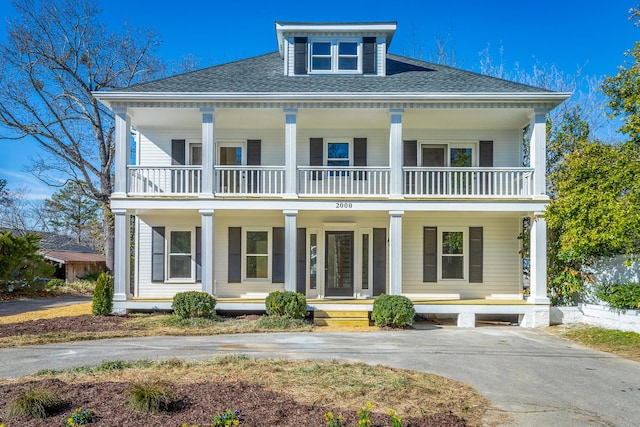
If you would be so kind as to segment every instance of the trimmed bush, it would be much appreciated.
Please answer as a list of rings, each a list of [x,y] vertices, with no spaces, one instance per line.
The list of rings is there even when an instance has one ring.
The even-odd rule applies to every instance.
[[[92,312],[95,316],[99,315],[103,316],[111,314],[113,305],[114,283],[114,277],[106,273],[102,273],[98,278],[93,296],[92,307]]]
[[[194,291],[185,292],[178,293],[173,297],[172,309],[174,310],[176,317],[180,319],[201,318],[214,318],[216,313],[215,311],[216,299],[206,292]]]
[[[373,309],[371,317],[377,327],[391,327],[400,328],[413,325],[413,321],[415,314],[415,310],[412,302],[407,297],[399,295],[391,295],[383,294],[375,298],[373,305]]]
[[[44,419],[58,411],[63,403],[56,393],[49,389],[41,387],[34,387],[19,396],[8,405],[5,416],[10,420],[19,416],[28,416],[34,418]]]
[[[172,386],[168,383],[160,381],[144,382],[135,383],[130,386],[128,391],[129,397],[129,403],[133,409],[146,413],[156,413],[162,411],[169,411],[174,400],[174,394]]]
[[[301,293],[290,291],[274,291],[268,295],[265,301],[266,311],[269,316],[283,316],[295,319],[301,319],[306,317],[307,313],[306,307],[307,307],[305,296]]]

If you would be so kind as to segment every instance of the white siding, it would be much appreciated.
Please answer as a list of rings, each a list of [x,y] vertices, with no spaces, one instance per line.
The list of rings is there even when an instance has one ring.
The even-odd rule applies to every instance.
[[[521,262],[519,253],[520,245],[519,235],[521,223],[518,217],[502,217],[492,218],[488,215],[457,215],[452,213],[448,215],[427,215],[407,214],[403,219],[403,293],[424,294],[445,294],[460,293],[462,298],[482,298],[495,294],[518,294],[521,290]],[[442,281],[430,283],[423,282],[423,230],[424,226],[436,226],[439,234],[448,227],[468,229],[468,227],[483,227],[483,283],[469,283],[465,281]],[[464,237],[468,239],[468,234]]]
[[[494,167],[522,167],[521,154],[521,133],[517,131],[493,130],[441,130],[409,128],[403,127],[403,140],[416,140],[420,143],[465,143],[476,144],[482,140],[489,140],[494,142]],[[476,147],[476,162],[477,160],[478,152]]]
[[[297,164],[303,166],[308,166],[309,162],[310,138],[320,137],[326,140],[331,139],[341,139],[353,142],[353,137],[367,137],[367,166],[388,166],[389,148],[388,150],[389,132],[381,129],[334,129],[320,128],[312,129],[298,128],[297,137]]]

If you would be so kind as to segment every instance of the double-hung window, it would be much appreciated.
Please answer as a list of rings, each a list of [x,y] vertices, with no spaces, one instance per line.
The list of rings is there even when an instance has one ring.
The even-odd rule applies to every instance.
[[[248,280],[266,280],[270,278],[270,234],[268,230],[245,230],[245,252],[244,256],[245,278]]]
[[[168,247],[168,266],[169,264],[168,275],[168,279],[186,279],[193,280],[193,266],[192,260],[193,246],[192,231],[188,230],[171,230],[169,234]]]
[[[309,68],[312,73],[360,73],[362,68],[362,45],[361,41],[355,40],[328,40],[314,40],[310,42],[310,59]]]
[[[338,168],[345,168],[351,166],[351,143],[344,141],[327,141],[326,158],[326,166]],[[349,173],[345,171],[339,172],[335,171],[331,171],[329,176],[345,176]]]
[[[465,248],[464,231],[442,231],[441,236],[441,272],[443,280],[454,279],[460,280],[465,279]]]

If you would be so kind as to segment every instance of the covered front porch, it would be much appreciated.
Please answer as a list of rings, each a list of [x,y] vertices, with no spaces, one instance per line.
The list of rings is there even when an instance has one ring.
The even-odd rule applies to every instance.
[[[493,299],[461,299],[451,296],[447,298],[408,297],[413,303],[417,314],[421,315],[456,319],[457,325],[461,327],[475,327],[477,318],[481,316],[485,317],[518,316],[518,324],[523,327],[537,327],[549,325],[549,304],[532,304],[523,298],[513,299],[518,296],[504,296],[505,300],[498,295]],[[307,302],[307,308],[311,315],[316,311],[331,312],[365,312],[370,314],[373,309],[374,298],[362,299],[329,299],[309,298]],[[265,303],[265,296],[252,296],[237,298],[217,298],[216,310],[221,313],[228,312],[266,312]],[[171,311],[172,299],[147,299],[135,298],[127,301],[114,301],[114,310],[119,312],[152,311]]]

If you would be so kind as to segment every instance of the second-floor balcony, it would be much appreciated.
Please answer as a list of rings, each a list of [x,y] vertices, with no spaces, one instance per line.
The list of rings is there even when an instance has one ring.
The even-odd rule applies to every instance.
[[[402,182],[402,197],[411,198],[529,198],[534,196],[533,168],[453,168],[403,167],[401,176]],[[298,166],[296,172],[294,189],[297,197],[330,197],[383,198],[392,196],[392,171],[390,167],[357,166],[341,167]],[[287,175],[284,166],[220,166],[214,166],[212,187],[214,195],[222,197],[281,197],[285,195]],[[127,194],[133,196],[197,196],[203,192],[203,175],[201,166],[128,166]]]

